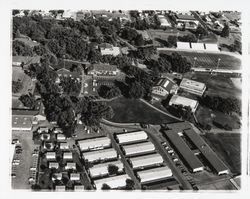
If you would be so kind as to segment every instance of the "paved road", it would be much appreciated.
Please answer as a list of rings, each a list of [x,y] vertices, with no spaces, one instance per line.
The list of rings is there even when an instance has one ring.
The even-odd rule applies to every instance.
[[[176,167],[170,156],[166,151],[166,150],[161,144],[155,134],[151,133],[148,133],[149,138],[150,138],[155,145],[155,146],[157,150],[161,155],[163,158],[168,164],[168,165],[172,171],[174,176],[176,177],[179,182],[183,187],[184,190],[193,190],[193,189],[189,182],[184,178],[183,177],[179,169],[177,168]],[[154,128],[152,129],[155,131],[157,131]]]

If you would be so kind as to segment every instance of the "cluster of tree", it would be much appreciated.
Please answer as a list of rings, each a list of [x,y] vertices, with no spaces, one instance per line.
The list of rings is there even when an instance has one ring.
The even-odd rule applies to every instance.
[[[186,34],[188,35],[180,36],[179,35],[178,40],[182,42],[197,42],[197,37],[193,34]]]
[[[14,42],[13,40],[12,47],[13,50],[12,51],[13,56],[18,56],[16,55],[25,56],[33,56],[33,52],[32,48],[27,45],[24,43],[20,41],[16,40]]]
[[[30,92],[29,94],[21,95],[19,98],[19,99],[23,104],[23,105],[32,109],[34,108],[36,104],[36,100],[34,96],[34,94],[33,96]]]
[[[137,50],[133,51],[130,51],[128,55],[129,57],[141,59],[146,59],[146,60],[151,58],[151,57],[157,53],[156,48],[155,46],[151,45],[152,46],[138,47]]]
[[[98,94],[102,97],[105,98],[110,99],[121,95],[121,93],[120,89],[116,86],[114,86],[110,87],[105,85],[101,85],[98,90]]]
[[[241,115],[241,105],[239,100],[235,98],[224,98],[217,96],[210,96],[206,95],[206,96],[199,99],[199,103],[213,110],[223,112],[221,113],[229,114],[229,115],[235,112]]]
[[[193,117],[193,116],[191,108],[189,106],[175,105],[167,106],[169,105],[165,106],[165,107],[169,112],[175,116],[184,120],[191,121],[192,123]]]
[[[60,77],[60,82],[59,84],[62,88],[64,93],[66,93],[68,95],[73,96],[71,95],[75,96],[78,96],[81,90],[81,84],[76,78],[66,77]]]
[[[130,44],[131,43],[133,45],[139,46],[143,46],[144,45],[144,41],[142,35],[135,30],[136,29],[125,27],[126,28],[122,29],[121,33],[121,37],[124,39],[128,40]]]
[[[220,36],[223,37],[228,37],[230,33],[230,28],[228,24],[225,24],[221,32]]]
[[[149,69],[153,70],[157,74],[160,72],[172,72],[170,71],[181,73],[185,73],[191,70],[191,63],[187,61],[187,59],[179,54],[175,52],[170,55],[164,54],[160,54],[158,60],[150,59],[152,60],[147,60],[144,62],[147,66]]]
[[[123,188],[119,188],[123,190],[123,189],[126,190],[133,190],[134,189],[134,185],[135,185],[134,181],[130,179],[126,179],[126,186]],[[107,184],[105,183],[103,184],[101,189],[104,190],[109,190],[112,188]]]
[[[241,41],[237,40],[235,40],[233,44],[228,45],[226,44],[222,44],[221,47],[225,47],[226,48],[231,52],[237,52],[241,54],[242,54],[242,45]]]
[[[12,81],[12,91],[13,93],[17,93],[23,88],[23,84],[19,81]]]
[[[113,175],[118,174],[119,170],[119,167],[113,164],[109,164],[108,167],[108,171],[109,175]]]

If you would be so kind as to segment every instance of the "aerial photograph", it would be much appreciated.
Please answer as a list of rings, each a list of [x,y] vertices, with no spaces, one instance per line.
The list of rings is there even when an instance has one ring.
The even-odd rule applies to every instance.
[[[236,11],[162,10],[87,10],[79,9],[38,10],[16,9],[11,10],[11,69],[12,73],[11,108],[11,139],[9,143],[11,149],[9,178],[11,182],[12,190],[21,190],[55,192],[71,192],[103,190],[146,191],[183,191],[202,192],[211,190],[216,191],[236,191],[241,189],[241,181],[242,79],[242,25],[241,12]]]

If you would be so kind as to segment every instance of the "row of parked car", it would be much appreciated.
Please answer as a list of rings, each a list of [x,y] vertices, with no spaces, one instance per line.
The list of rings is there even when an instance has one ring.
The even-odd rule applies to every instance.
[[[11,175],[13,178],[16,177],[16,173],[18,165],[20,165],[21,161],[21,157],[22,151],[23,151],[22,146],[19,140],[17,139],[13,139],[12,142],[13,145],[15,145],[14,153],[12,161],[12,170]]]

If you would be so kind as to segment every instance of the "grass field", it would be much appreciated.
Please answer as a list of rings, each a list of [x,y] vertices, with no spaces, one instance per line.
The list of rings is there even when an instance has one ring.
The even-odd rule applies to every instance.
[[[218,155],[227,165],[233,174],[240,174],[241,172],[241,136],[240,134],[226,133],[219,133],[215,134],[209,133],[203,136],[204,138],[210,146]]]
[[[178,53],[187,58],[192,65],[194,64],[194,58],[196,57],[197,59],[195,63],[195,67],[208,68],[216,68],[218,63],[218,59],[220,58],[219,69],[228,69],[237,70],[241,69],[241,60],[235,57],[229,55],[223,54],[214,53],[190,52],[178,51]],[[160,51],[160,53],[170,54],[174,52],[175,51],[167,50],[163,50],[165,51]]]
[[[176,120],[165,115],[149,107],[143,103],[138,100],[132,99],[127,99],[122,97],[107,103],[113,108],[115,114],[111,120],[111,121],[121,123],[146,123],[157,124],[175,122]]]

